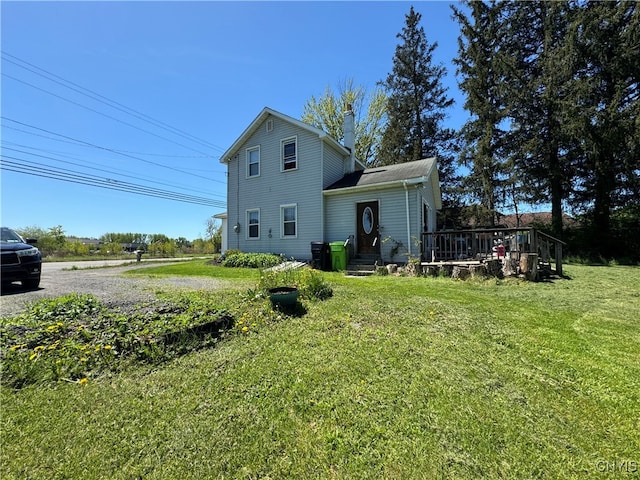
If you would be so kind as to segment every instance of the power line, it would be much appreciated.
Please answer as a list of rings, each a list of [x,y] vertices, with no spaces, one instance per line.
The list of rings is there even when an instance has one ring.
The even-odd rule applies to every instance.
[[[175,188],[182,188],[200,193],[208,194],[208,192],[204,192],[201,190],[192,189],[188,187],[161,182],[141,177],[118,172],[97,167],[91,168],[96,171],[100,171],[111,174],[130,178]],[[68,161],[53,157],[8,147],[4,147],[4,150],[8,150],[14,152],[21,153],[49,160],[81,167],[86,167],[87,164],[92,165],[100,165],[93,162],[86,161],[82,164]],[[22,145],[11,142],[4,142],[4,143],[29,149],[42,151],[47,153],[51,153],[49,151],[29,146]],[[213,196],[224,197],[224,195],[216,194],[209,194]],[[69,158],[80,160],[74,157],[67,156]]]
[[[35,162],[26,163],[11,162],[12,159],[22,162],[25,160],[14,157],[4,156],[2,168],[13,172],[29,174],[62,180],[72,181],[74,183],[80,183],[93,186],[104,186],[114,190],[118,190],[131,193],[138,193],[159,198],[170,199],[192,203],[205,204],[211,206],[221,206],[221,202],[210,199],[147,187],[139,185],[107,178],[103,178],[86,174],[80,174],[71,170],[63,169],[52,170],[46,165]]]
[[[133,159],[156,166],[178,172],[184,174],[210,181],[226,184],[224,181],[213,179],[164,165],[144,159],[124,153],[118,151],[110,148],[100,146],[92,143],[77,139],[41,128],[3,116],[0,116],[1,119],[16,123],[16,124],[24,126],[69,140],[71,140],[79,144],[111,152],[129,158]]]
[[[64,97],[20,79],[16,78],[2,71],[2,76],[6,77],[40,91],[90,111],[98,114],[115,121],[140,131],[174,144],[202,154],[204,153],[181,143],[171,140],[166,137],[149,131],[129,123],[107,114]]]
[[[223,151],[223,148],[170,125],[143,113],[137,111],[120,103],[77,84],[22,59],[3,50],[1,55],[4,55],[6,61],[60,85],[111,107],[139,119],[147,122],[159,128],[170,131],[174,134],[208,147]],[[23,64],[18,63],[5,57],[9,57]],[[27,65],[32,68],[25,67]],[[44,72],[45,74],[39,72]]]
[[[226,204],[221,201],[173,192],[115,180],[77,172],[65,169],[52,170],[49,165],[40,164],[36,162],[28,162],[24,159],[3,155],[0,169],[16,173],[47,178],[106,189],[119,191],[151,197],[221,208],[226,208]]]
[[[214,157],[203,155],[174,155],[168,154],[148,153],[131,151],[120,149],[113,147],[104,147],[114,152],[150,156],[155,156],[169,158],[209,158],[218,159],[221,157]],[[69,143],[67,144],[87,146],[77,141],[71,141],[63,140],[47,135],[43,135],[7,125],[3,125],[2,127],[30,135],[52,140],[63,143]]]

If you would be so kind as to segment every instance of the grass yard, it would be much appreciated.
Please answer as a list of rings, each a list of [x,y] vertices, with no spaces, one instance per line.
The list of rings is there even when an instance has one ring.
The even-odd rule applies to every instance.
[[[290,316],[270,311],[269,300],[249,298],[246,271],[205,266],[202,261],[140,270],[141,275],[184,274],[237,275],[238,288],[208,294],[251,328],[239,329],[219,343],[160,364],[132,366],[118,373],[105,373],[85,383],[45,383],[1,391],[1,476],[4,480],[16,478],[149,479],[317,479],[546,478],[550,479],[636,477],[640,468],[640,268],[565,266],[570,279],[538,284],[515,281],[458,282],[447,279],[389,277],[349,278],[333,273],[324,274],[335,294],[325,301],[303,301],[304,314]]]

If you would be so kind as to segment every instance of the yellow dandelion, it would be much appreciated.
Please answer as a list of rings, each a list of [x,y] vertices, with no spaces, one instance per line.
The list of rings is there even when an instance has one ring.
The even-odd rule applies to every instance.
[[[34,352],[38,352],[44,350],[45,348],[45,347],[41,345],[34,347]]]
[[[29,358],[29,360],[34,360],[38,355],[35,353],[33,353]]]
[[[111,350],[112,348],[112,346],[110,345],[105,345],[104,348],[106,350]]]
[[[245,325],[242,329],[243,332],[247,332],[249,329],[250,328],[246,326]]]
[[[101,345],[100,347],[99,345],[95,347],[95,352],[99,352],[101,349]]]
[[[86,385],[88,383],[88,379],[85,377],[81,379],[77,382],[81,385]]]
[[[80,360],[80,362],[86,362],[87,360],[87,358],[86,357],[82,357],[78,360]]]
[[[432,309],[429,313],[430,316],[434,316],[435,314],[435,313]]]
[[[63,325],[63,323],[61,322],[57,322],[57,324],[56,325],[60,327],[64,326]]]
[[[11,347],[10,346],[10,351],[14,351],[21,348],[21,345],[15,345]]]

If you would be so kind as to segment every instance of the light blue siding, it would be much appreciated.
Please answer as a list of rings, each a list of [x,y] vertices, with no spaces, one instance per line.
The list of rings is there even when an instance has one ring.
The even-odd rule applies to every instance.
[[[300,128],[277,117],[269,116],[254,132],[237,151],[237,155],[229,161],[228,198],[229,248],[252,252],[264,252],[281,253],[288,257],[311,259],[310,242],[323,240],[322,209],[323,175],[334,176],[334,164],[341,160],[333,158],[323,166],[322,150],[335,157],[335,151],[331,148],[322,148],[321,139],[313,133]],[[295,238],[283,238],[281,212],[281,205],[297,205],[297,234]],[[281,140],[296,137],[297,141],[297,169],[282,172]],[[246,178],[247,148],[260,146],[260,176]],[[248,239],[246,210],[260,208],[260,239]],[[240,222],[240,233],[235,233],[232,226]],[[273,126],[272,131],[267,131],[266,124],[270,119]]]
[[[345,173],[345,168],[348,158],[331,146],[325,146],[324,153],[323,189],[327,187],[341,179]]]
[[[302,124],[296,120],[265,109],[242,135],[224,156],[228,171],[227,204],[227,248],[250,252],[265,252],[278,253],[301,260],[309,260],[311,256],[310,243],[316,241],[344,241],[348,238],[356,238],[357,228],[356,209],[359,202],[378,200],[382,259],[387,262],[392,260],[390,254],[397,242],[402,245],[393,261],[406,262],[410,248],[411,255],[418,255],[423,225],[423,204],[428,204],[430,213],[427,219],[428,229],[434,231],[436,224],[436,200],[433,184],[407,184],[406,191],[402,182],[322,192],[330,185],[344,177],[348,163],[348,154],[342,147],[318,130]],[[296,138],[297,169],[282,171],[282,140]],[[281,208],[286,205],[297,207],[296,237],[284,237]],[[260,174],[252,177],[247,177],[247,149],[260,148]],[[260,210],[259,238],[249,238],[247,211]]]
[[[432,221],[435,230],[435,212],[431,190],[429,186],[422,186],[408,185],[407,192],[401,184],[390,187],[360,191],[356,189],[343,193],[326,195],[325,200],[325,241],[343,241],[351,236],[357,241],[357,223],[356,212],[357,204],[361,202],[379,201],[379,215],[381,250],[382,259],[386,262],[407,262],[409,250],[412,256],[420,255],[420,245],[422,229],[422,206],[425,201],[434,213]],[[397,243],[402,244],[393,260],[390,253]],[[409,220],[407,223],[407,199],[409,206]]]

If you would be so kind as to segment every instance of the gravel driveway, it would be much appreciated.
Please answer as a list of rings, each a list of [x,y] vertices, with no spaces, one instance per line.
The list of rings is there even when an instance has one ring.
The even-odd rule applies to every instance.
[[[0,318],[20,313],[28,303],[43,298],[57,297],[71,293],[88,293],[94,295],[108,305],[125,305],[153,299],[156,290],[168,287],[179,287],[193,289],[209,289],[220,288],[224,282],[216,279],[203,277],[183,277],[149,278],[142,276],[133,278],[122,276],[123,271],[150,266],[143,263],[123,265],[123,261],[112,260],[92,262],[56,262],[43,264],[40,288],[33,290],[26,290],[16,283],[2,289],[0,300]],[[111,268],[95,268],[108,266]]]

